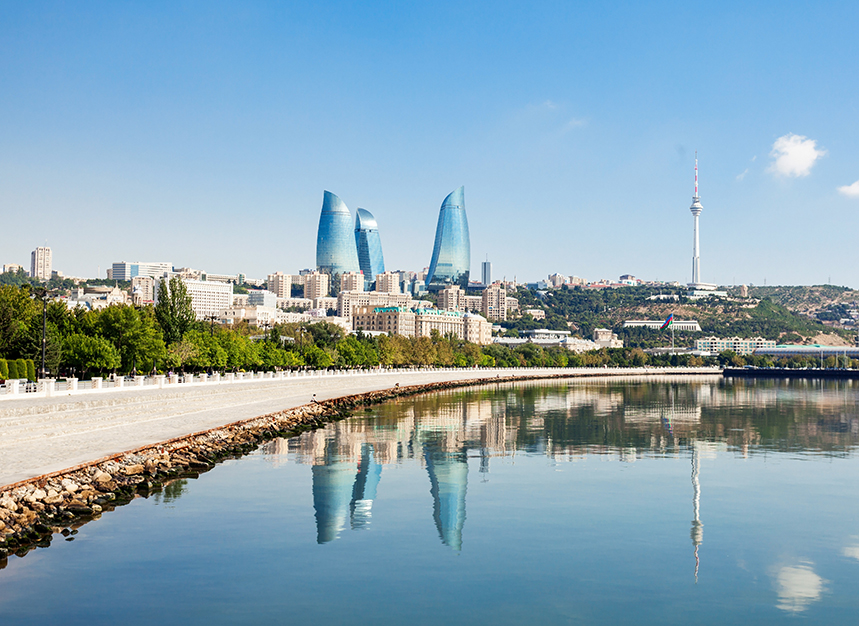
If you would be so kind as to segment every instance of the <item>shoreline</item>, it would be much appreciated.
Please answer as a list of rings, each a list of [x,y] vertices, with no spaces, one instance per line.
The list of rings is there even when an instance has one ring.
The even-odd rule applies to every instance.
[[[180,436],[91,460],[63,469],[0,486],[0,570],[7,565],[9,553],[23,556],[36,547],[47,547],[55,533],[69,534],[69,527],[80,526],[140,496],[145,497],[177,479],[196,477],[229,458],[239,458],[250,453],[266,441],[279,437],[293,437],[308,429],[320,428],[329,422],[353,417],[351,411],[397,398],[460,388],[531,381],[558,381],[582,378],[633,378],[657,376],[721,376],[721,371],[672,368],[666,370],[602,371],[500,376],[443,381],[392,387],[316,401]]]

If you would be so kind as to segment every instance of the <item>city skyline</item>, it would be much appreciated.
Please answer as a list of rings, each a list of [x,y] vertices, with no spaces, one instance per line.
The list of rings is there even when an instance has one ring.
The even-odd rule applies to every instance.
[[[92,277],[116,259],[173,259],[177,264],[262,277],[272,270],[312,267],[318,189],[334,188],[347,198],[359,198],[384,225],[387,266],[420,270],[426,266],[438,196],[462,181],[469,185],[472,246],[493,259],[494,276],[534,280],[553,272],[596,278],[627,273],[685,284],[692,280],[688,248],[688,174],[696,148],[706,173],[706,227],[701,235],[705,281],[720,284],[859,284],[859,268],[850,262],[859,196],[859,128],[853,115],[859,89],[849,80],[855,55],[849,44],[859,8],[843,1],[817,6],[726,5],[694,7],[674,1],[635,6],[546,3],[526,7],[444,3],[429,7],[316,6],[311,3],[142,7],[127,5],[75,6],[48,2],[37,6],[0,4],[4,97],[0,105],[0,193],[5,223],[0,238],[1,263],[27,264],[31,250],[45,244],[53,249],[55,267],[70,275]],[[796,246],[827,253],[796,255]],[[285,223],[285,229],[258,226]]]

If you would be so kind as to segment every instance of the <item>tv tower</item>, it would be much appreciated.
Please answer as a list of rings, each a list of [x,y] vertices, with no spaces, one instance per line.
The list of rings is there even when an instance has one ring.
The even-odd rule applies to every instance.
[[[700,273],[699,238],[699,216],[703,210],[698,193],[698,169],[697,150],[695,156],[695,187],[693,201],[690,210],[694,218],[693,239],[692,276],[692,287],[697,286],[701,284]]]

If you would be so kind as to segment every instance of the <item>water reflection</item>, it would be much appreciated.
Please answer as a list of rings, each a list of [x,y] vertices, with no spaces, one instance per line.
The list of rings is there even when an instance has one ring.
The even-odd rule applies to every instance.
[[[777,608],[792,613],[798,613],[806,610],[810,604],[818,600],[825,589],[826,581],[813,571],[813,562],[803,561],[795,565],[789,566],[782,566],[776,573],[776,589],[778,596]]]
[[[643,456],[678,456],[688,454],[692,464],[692,519],[690,534],[694,550],[696,582],[700,566],[699,551],[702,541],[700,459],[715,458],[718,452],[747,456],[774,451],[834,455],[847,455],[859,442],[859,421],[853,381],[818,382],[742,381],[688,381],[643,379],[635,383],[611,381],[572,382],[566,385],[539,383],[515,387],[507,385],[468,391],[454,391],[376,407],[373,417],[353,418],[289,440],[273,440],[263,451],[275,462],[282,462],[286,452],[298,462],[312,465],[313,499],[319,544],[335,540],[348,524],[355,531],[369,526],[384,466],[414,460],[424,465],[429,479],[435,525],[442,543],[457,551],[461,550],[465,522],[469,455],[479,458],[479,472],[488,480],[491,459],[521,452],[569,461],[593,455],[613,455],[627,462]],[[790,569],[786,581],[796,580],[798,574]]]

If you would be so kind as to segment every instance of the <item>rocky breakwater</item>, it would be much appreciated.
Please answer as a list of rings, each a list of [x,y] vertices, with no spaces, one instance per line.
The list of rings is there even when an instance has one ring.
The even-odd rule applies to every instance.
[[[393,398],[458,387],[547,377],[512,376],[400,387],[318,402],[205,431],[119,454],[67,470],[0,488],[0,568],[6,567],[10,554],[22,557],[35,548],[48,547],[57,533],[72,541],[80,526],[137,497],[146,497],[175,479],[194,477],[213,468],[221,460],[240,457],[253,451],[262,443],[275,437],[291,437],[305,430],[320,427],[328,422],[349,417],[352,409],[385,401]]]

